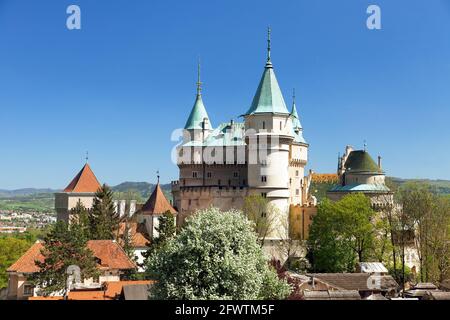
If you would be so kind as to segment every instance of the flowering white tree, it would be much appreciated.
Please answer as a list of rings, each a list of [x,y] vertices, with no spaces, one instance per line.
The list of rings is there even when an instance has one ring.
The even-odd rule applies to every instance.
[[[157,281],[151,290],[152,298],[163,299],[285,299],[291,291],[290,287],[285,281],[279,280],[274,270],[269,266],[268,261],[258,243],[258,239],[251,222],[240,211],[231,211],[223,212],[215,208],[199,211],[187,220],[186,224],[177,236],[149,258],[147,270],[153,279]]]

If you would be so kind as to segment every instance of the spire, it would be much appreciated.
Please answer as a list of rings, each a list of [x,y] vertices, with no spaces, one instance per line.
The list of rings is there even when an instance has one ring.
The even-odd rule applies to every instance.
[[[203,129],[204,120],[207,119],[208,121],[204,124],[204,129],[210,130],[212,129],[207,112],[202,100],[201,90],[203,89],[201,87],[202,83],[200,77],[200,61],[198,61],[197,76],[198,76],[197,83],[197,91],[196,98],[195,102],[188,119],[185,125],[184,129]]]
[[[271,29],[269,25],[268,29],[267,38],[268,47],[267,45],[267,62],[266,67],[268,67],[269,63],[271,66]]]
[[[258,113],[268,113],[289,114],[280,88],[273,69],[270,53],[271,47],[271,29],[268,27],[268,47],[267,49],[268,53],[266,65],[258,87],[252,102],[251,106],[245,115],[248,115]]]
[[[200,62],[200,57],[198,60],[198,67],[197,74],[198,72],[197,88],[197,95],[201,95],[201,90],[202,90],[201,86],[202,84],[200,76],[201,67]]]
[[[290,114],[292,119],[292,127],[294,139],[295,142],[302,143],[306,143],[306,142],[303,136],[302,131],[303,131],[299,116],[297,111],[296,104],[295,99],[296,101],[295,89],[294,87],[293,91],[292,100],[292,110]]]

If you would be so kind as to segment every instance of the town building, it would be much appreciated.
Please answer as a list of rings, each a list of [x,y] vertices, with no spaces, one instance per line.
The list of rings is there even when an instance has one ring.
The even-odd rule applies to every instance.
[[[303,137],[303,130],[294,97],[292,107],[288,110],[274,70],[271,57],[271,42],[269,29],[267,57],[262,76],[252,102],[247,111],[242,114],[243,122],[231,121],[220,124],[214,128],[207,112],[201,90],[200,71],[198,78],[196,100],[184,127],[183,142],[177,148],[177,164],[179,168],[179,180],[171,183],[175,209],[179,212],[178,220],[181,225],[187,216],[198,210],[213,206],[222,210],[239,209],[243,207],[245,196],[258,194],[268,199],[269,204],[277,209],[272,219],[274,226],[265,239],[268,246],[278,241],[289,237],[289,218],[291,205],[310,205],[313,201],[309,194],[309,178],[305,177],[304,170],[307,163],[309,145]]]
[[[89,240],[86,246],[92,251],[97,263],[97,267],[100,272],[98,279],[83,279],[82,282],[84,286],[96,287],[102,283],[109,281],[120,281],[123,274],[128,271],[136,269],[135,263],[129,259],[127,255],[118,243],[112,240]],[[43,243],[38,241],[28,250],[12,265],[7,270],[9,279],[8,284],[7,299],[12,300],[21,300],[38,295],[38,288],[36,288],[28,280],[30,276],[40,270],[35,261],[44,262],[44,257],[41,251],[44,247]]]
[[[57,220],[60,220],[68,222],[70,217],[70,211],[80,202],[87,208],[91,208],[94,200],[95,194],[101,186],[88,163],[86,163],[80,171],[63,191],[55,193],[55,208],[57,215]]]

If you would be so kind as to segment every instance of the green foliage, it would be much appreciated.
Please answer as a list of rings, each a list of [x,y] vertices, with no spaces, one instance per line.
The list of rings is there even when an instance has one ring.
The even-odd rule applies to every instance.
[[[58,221],[51,230],[44,238],[44,247],[41,252],[44,257],[44,262],[36,261],[36,265],[40,268],[40,272],[33,274],[30,279],[36,286],[40,287],[40,294],[47,295],[53,292],[65,289],[66,283],[66,270],[71,265],[76,265],[80,267],[82,278],[88,278],[98,276],[98,272],[95,259],[91,250],[86,247],[87,240],[80,224],[75,222],[70,225],[62,221]]]
[[[263,246],[265,239],[268,234],[272,233],[275,227],[275,219],[277,210],[274,206],[269,203],[268,199],[264,197],[259,194],[256,194],[245,197],[244,202],[243,209],[242,207],[243,212],[248,219],[253,222],[254,230],[257,234],[259,239],[260,245]]]
[[[4,237],[0,238],[0,289],[6,287],[7,287],[8,276],[6,271],[8,267],[9,267],[19,259],[21,255],[25,253],[29,249],[33,242],[22,239],[14,238],[16,237]]]
[[[175,217],[170,211],[166,211],[163,215],[159,217],[159,225],[155,228],[158,233],[158,237],[155,237],[151,242],[148,250],[143,255],[145,259],[144,264],[146,266],[151,255],[155,253],[166,245],[166,243],[170,240],[175,236],[176,230]]]
[[[380,230],[377,230],[378,225],[372,221],[375,213],[371,208],[369,199],[362,194],[349,194],[337,202],[331,202],[325,198],[319,206],[317,214],[314,218],[311,228],[308,243],[312,257],[312,266],[315,271],[326,272],[352,272],[355,266],[356,260],[363,261],[373,254],[375,242],[375,234]]]
[[[119,227],[119,215],[115,211],[113,200],[113,192],[105,183],[97,192],[95,196],[92,208],[89,212],[89,218],[91,238],[93,240],[112,240],[117,238],[115,233]]]
[[[222,212],[214,207],[206,210],[200,211],[188,219],[186,224],[179,234],[149,258],[148,271],[157,282],[152,288],[151,296],[157,299],[279,299],[287,297],[290,292],[290,287],[286,282],[279,280],[273,269],[270,268],[267,260],[257,242],[257,236],[253,230],[252,223],[240,212],[234,211]]]

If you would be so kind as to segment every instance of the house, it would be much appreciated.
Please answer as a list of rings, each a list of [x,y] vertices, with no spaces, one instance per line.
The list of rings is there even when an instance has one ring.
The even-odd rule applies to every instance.
[[[136,268],[136,265],[128,257],[119,244],[112,240],[91,240],[87,242],[87,246],[92,252],[97,261],[97,267],[100,271],[100,275],[98,279],[84,279],[84,284],[88,286],[96,283],[100,284],[107,281],[120,281],[123,273]],[[9,278],[8,285],[7,299],[12,300],[21,300],[37,295],[37,288],[34,288],[32,284],[27,281],[30,275],[40,271],[34,261],[44,261],[44,257],[41,252],[44,247],[42,242],[37,241],[33,246],[12,265],[7,270]]]
[[[357,290],[320,290],[315,291],[304,291],[303,296],[305,301],[306,300],[361,300],[361,298]]]
[[[123,298],[124,288],[139,288],[139,294],[134,293],[133,295],[128,294],[126,300],[148,300],[148,292],[144,292],[143,288],[148,290],[153,281],[149,280],[143,280],[141,281],[108,281],[103,284],[100,290],[71,290],[67,296],[67,300],[117,300]],[[34,296],[36,297],[31,297],[27,300],[64,300],[64,296],[48,296],[50,297]],[[146,299],[143,298],[146,293]],[[128,293],[131,290],[127,289]]]
[[[122,300],[148,300],[150,292],[149,291],[153,283],[151,282],[140,283],[132,282],[134,283],[130,283],[123,286],[122,289],[119,299]]]
[[[306,275],[317,281],[318,280],[338,290],[357,290],[362,298],[366,298],[373,294],[380,294],[386,297],[395,297],[399,286],[392,276],[388,275],[373,275],[366,273],[312,273]]]

